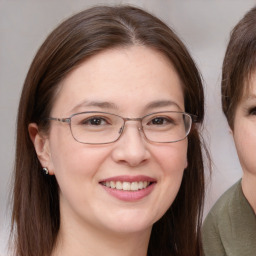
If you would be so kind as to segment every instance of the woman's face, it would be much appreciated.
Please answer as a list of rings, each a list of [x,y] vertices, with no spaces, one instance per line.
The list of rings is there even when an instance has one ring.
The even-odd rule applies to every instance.
[[[55,121],[51,121],[51,127],[48,135],[44,142],[44,155],[41,159],[42,166],[47,167],[51,174],[55,175],[59,186],[61,225],[67,226],[71,229],[75,226],[98,229],[102,232],[128,233],[135,232],[150,231],[152,226],[167,210],[173,202],[181,184],[184,169],[187,167],[187,139],[174,143],[152,143],[147,141],[140,129],[140,123],[136,121],[127,122],[123,133],[119,140],[111,144],[93,145],[79,143],[72,136],[68,124]],[[124,117],[135,118],[159,111],[184,111],[184,100],[181,81],[172,65],[166,57],[159,52],[143,46],[132,46],[134,47],[121,48],[108,50],[90,58],[84,62],[67,76],[62,83],[51,113],[51,117],[68,117],[75,113],[87,111],[100,111],[113,113]],[[129,186],[133,181],[136,186],[145,181],[152,181],[148,187],[134,192],[123,190],[124,186]],[[106,180],[114,184],[121,180],[121,188],[106,188]]]
[[[256,74],[255,72],[250,81],[250,86],[248,94],[245,94],[242,98],[236,109],[234,121],[233,136],[235,143],[239,159],[243,170],[245,174],[251,174],[256,175],[256,163],[255,159],[256,139],[256,79]]]

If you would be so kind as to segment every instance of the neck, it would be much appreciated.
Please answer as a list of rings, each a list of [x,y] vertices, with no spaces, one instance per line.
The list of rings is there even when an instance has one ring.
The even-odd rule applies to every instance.
[[[256,213],[256,175],[254,174],[245,172],[243,175],[242,182],[242,190],[245,196],[255,213]]]
[[[146,256],[150,235],[151,230],[144,231],[139,233],[135,233],[129,234],[122,233],[104,232],[104,230],[98,230],[94,227],[90,227],[86,226],[86,228],[82,227],[81,225],[77,226],[71,225],[66,226],[61,224],[57,242],[53,251],[52,256],[66,256],[70,255],[77,256],[96,256],[100,255],[113,256]]]

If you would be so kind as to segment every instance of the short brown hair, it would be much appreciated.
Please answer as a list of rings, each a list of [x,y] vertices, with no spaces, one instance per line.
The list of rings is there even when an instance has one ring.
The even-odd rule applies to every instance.
[[[16,229],[15,238],[16,255],[23,256],[46,256],[50,255],[54,246],[58,232],[60,223],[58,185],[54,176],[43,176],[41,166],[28,133],[28,125],[33,122],[37,123],[40,129],[46,129],[50,125],[42,120],[49,116],[60,81],[72,70],[88,57],[110,48],[126,46],[137,44],[153,48],[167,56],[174,66],[183,84],[185,111],[197,116],[197,122],[202,124],[204,116],[204,96],[201,78],[195,64],[186,48],[171,29],[157,18],[140,9],[127,6],[119,6],[115,7],[99,6],[84,11],[77,14],[65,21],[50,34],[39,50],[34,59],[29,70],[24,84],[19,107],[17,127],[17,135],[14,190],[13,195],[14,200],[12,222]],[[201,256],[201,241],[200,232],[204,195],[204,170],[199,125],[193,125],[191,132],[188,137],[188,166],[185,171],[180,189],[176,198],[172,205],[161,219],[154,224],[149,244],[148,254],[152,256],[188,256]]]
[[[231,33],[230,39],[227,48],[223,63],[222,74],[221,90],[222,94],[222,108],[225,115],[228,121],[230,128],[233,129],[234,121],[235,114],[237,106],[244,95],[248,90],[251,76],[255,69],[256,65],[256,7],[254,7],[242,18],[234,28]]]

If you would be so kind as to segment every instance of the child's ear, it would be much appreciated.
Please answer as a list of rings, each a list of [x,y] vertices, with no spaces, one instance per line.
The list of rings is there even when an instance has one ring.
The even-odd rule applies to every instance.
[[[46,167],[48,170],[50,175],[54,175],[52,162],[51,158],[51,154],[50,150],[48,137],[42,133],[39,132],[38,125],[35,123],[30,123],[28,127],[28,129],[30,137],[31,140],[34,145],[35,150],[37,154],[37,156],[42,166],[42,168]]]

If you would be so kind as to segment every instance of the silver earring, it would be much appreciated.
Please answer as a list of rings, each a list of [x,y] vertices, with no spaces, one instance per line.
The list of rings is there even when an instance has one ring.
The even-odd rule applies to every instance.
[[[49,173],[48,169],[45,167],[42,169],[45,175],[48,175]]]

